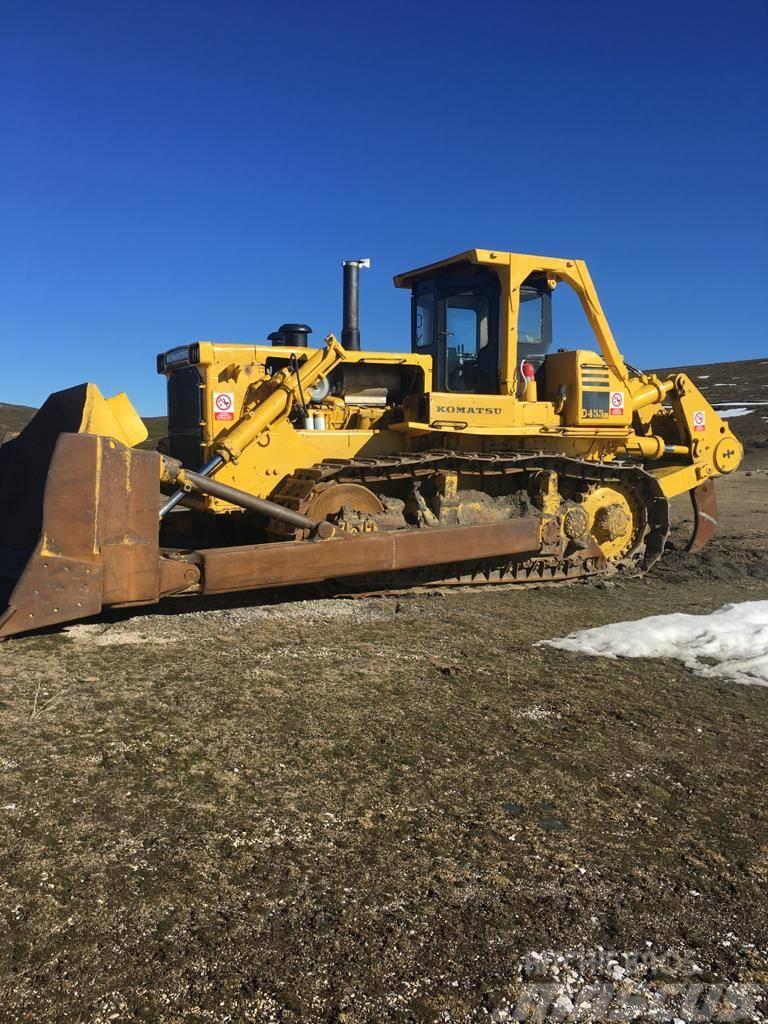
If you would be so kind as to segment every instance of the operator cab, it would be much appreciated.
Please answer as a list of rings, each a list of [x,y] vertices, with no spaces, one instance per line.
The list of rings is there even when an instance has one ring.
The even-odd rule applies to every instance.
[[[433,361],[433,390],[441,392],[499,394],[501,389],[501,313],[502,291],[500,279],[494,269],[468,262],[444,266],[433,274],[413,275],[408,283],[412,284],[412,350],[415,354],[431,356]],[[552,344],[551,291],[544,275],[531,274],[521,286],[518,322],[518,365],[527,360],[538,370]]]

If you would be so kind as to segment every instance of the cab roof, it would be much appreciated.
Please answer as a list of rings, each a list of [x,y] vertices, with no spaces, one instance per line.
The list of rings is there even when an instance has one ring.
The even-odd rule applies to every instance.
[[[501,265],[509,265],[518,259],[529,261],[534,260],[540,260],[545,263],[553,262],[546,258],[497,250],[475,249],[470,249],[440,261],[396,275],[394,279],[395,286],[401,288],[410,288],[420,280],[433,276],[436,271],[453,266],[468,263],[478,265],[496,266]]]

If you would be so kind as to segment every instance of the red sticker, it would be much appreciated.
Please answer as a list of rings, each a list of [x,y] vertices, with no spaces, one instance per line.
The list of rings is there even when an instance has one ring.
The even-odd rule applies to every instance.
[[[693,413],[693,427],[694,431],[701,432],[705,430],[706,417],[704,411],[697,411]]]
[[[610,415],[624,415],[624,392],[620,391],[618,392],[612,392],[610,400]]]
[[[230,421],[234,419],[234,394],[229,392],[214,392],[213,397],[214,419],[221,420]]]

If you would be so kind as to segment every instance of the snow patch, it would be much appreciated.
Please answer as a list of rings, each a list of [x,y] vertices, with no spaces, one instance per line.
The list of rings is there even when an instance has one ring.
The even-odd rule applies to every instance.
[[[536,646],[545,645],[568,651],[610,658],[673,658],[682,662],[687,668],[704,677],[719,677],[743,684],[768,685],[768,600],[728,604],[716,611],[705,615],[678,613],[652,616],[634,621],[621,622],[574,632],[563,638],[540,641]]]
[[[735,407],[731,408],[718,410],[718,415],[722,418],[735,418],[751,414],[754,410],[752,408],[742,407]]]
[[[734,400],[722,402],[712,402],[713,407],[719,410],[721,408],[727,408],[735,406],[738,404],[745,407],[766,406],[768,405],[768,401],[752,401],[743,399],[741,403],[736,403]]]

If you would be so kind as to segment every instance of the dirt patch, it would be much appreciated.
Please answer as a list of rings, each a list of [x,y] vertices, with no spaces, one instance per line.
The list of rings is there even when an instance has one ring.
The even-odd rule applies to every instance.
[[[241,607],[211,608],[211,602],[193,601],[179,602],[175,608],[165,606],[151,614],[121,618],[119,612],[111,620],[62,627],[63,635],[77,643],[95,646],[113,646],[117,645],[187,643],[191,633],[198,629],[226,630],[234,636],[240,631],[252,629],[260,623],[282,622],[289,631],[292,623],[300,623],[304,626],[332,622],[362,622],[391,618],[399,610],[398,603],[389,600],[315,599],[288,599],[270,604],[247,604]],[[194,609],[186,612],[188,604]]]
[[[578,628],[668,611],[710,611],[727,602],[768,598],[768,475],[739,475],[721,486],[722,535],[704,558],[684,555],[682,504],[668,557],[645,578],[522,591],[509,587],[378,599],[169,605],[150,615],[108,620],[0,645],[0,913],[0,1018],[12,1021],[302,1021],[346,1022],[507,1020],[541,992],[557,1017],[628,1019],[646,999],[647,1019],[694,1019],[684,1006],[716,990],[744,1019],[761,1020],[768,968],[767,690],[700,679],[675,662],[589,659],[534,644]]]

